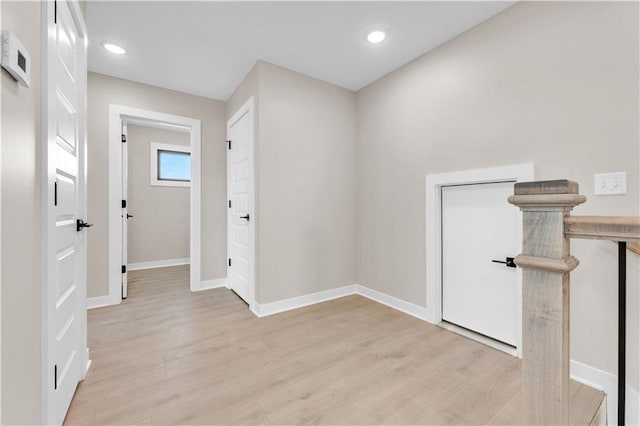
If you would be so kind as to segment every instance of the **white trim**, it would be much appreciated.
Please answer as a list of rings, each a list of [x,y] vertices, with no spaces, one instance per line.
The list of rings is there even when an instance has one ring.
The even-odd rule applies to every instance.
[[[255,306],[251,309],[254,314],[259,317],[264,317],[304,307],[355,294],[357,294],[357,285],[354,284],[309,294],[264,304],[255,303]]]
[[[113,305],[111,297],[109,295],[105,296],[91,297],[87,298],[87,300],[86,305],[87,309],[92,309],[104,307]]]
[[[140,262],[133,263],[129,263],[127,267],[127,271],[144,270],[149,269],[169,267],[174,266],[185,265],[190,263],[190,258],[177,258],[175,259],[170,259],[154,261]]]
[[[250,310],[255,312],[259,309],[256,301],[255,254],[256,249],[255,244],[256,223],[257,219],[255,204],[255,162],[254,158],[255,130],[254,98],[251,97],[237,110],[227,122],[227,138],[229,140],[230,130],[233,125],[246,115],[249,115],[249,134],[248,153],[249,161],[248,180],[249,184],[248,193],[248,212],[251,217],[249,224],[249,263],[248,267],[249,285],[248,301]],[[231,228],[233,224],[231,209],[227,209],[227,255],[231,257]],[[231,170],[230,161],[231,161],[230,150],[227,150],[227,200],[230,199],[232,179],[230,177]],[[231,272],[228,266],[227,278],[228,276],[227,286],[230,286],[231,276]]]
[[[86,379],[86,374],[87,374],[92,364],[92,360],[90,359],[89,352],[89,348],[86,348],[86,357],[87,361],[85,369],[84,376]]]
[[[131,125],[153,128],[183,133],[190,133],[190,128],[186,126],[175,124],[159,122],[153,122],[145,120],[141,120],[134,117],[127,118],[127,123]]]
[[[603,391],[607,396],[607,425],[613,425],[617,423],[617,376],[607,372],[574,360],[570,360],[570,373],[571,379],[591,387],[595,389]],[[627,414],[632,406],[630,397],[627,397]],[[627,384],[627,396],[634,390]],[[627,419],[628,424],[635,424]]]
[[[215,279],[209,280],[205,280],[201,282],[200,291],[226,287],[227,285],[227,279],[226,277],[224,278]]]
[[[629,424],[640,425],[640,392],[634,388],[627,384],[626,395],[627,402],[626,419]],[[612,424],[613,422],[609,423]]]
[[[190,256],[191,260],[190,277],[190,287],[192,291],[200,290],[201,261],[201,121],[192,118],[112,104],[109,107],[109,156],[108,160],[109,180],[109,192],[108,196],[109,204],[109,259],[108,264],[109,270],[109,296],[111,304],[117,304],[121,302],[121,262],[122,256],[121,227],[121,190],[122,172],[121,125],[122,121],[135,122],[154,126],[163,125],[169,125],[178,126],[190,130],[191,164],[190,215]]]
[[[527,181],[535,179],[535,166],[531,163],[516,165],[430,175],[426,176],[426,308],[427,313],[426,320],[433,324],[439,324],[442,320],[441,261],[441,187],[446,185],[486,183],[512,181]],[[516,352],[518,357],[522,358],[522,332],[521,327],[517,327],[516,338]],[[522,288],[522,270],[517,268],[517,295],[521,300]],[[516,321],[521,324],[522,312],[521,304],[517,304]],[[516,236],[521,242],[522,234],[522,221],[519,221]]]
[[[162,143],[150,142],[150,185],[153,186],[178,187],[191,187],[191,181],[180,181],[162,180],[158,179],[158,151],[164,151],[181,152],[190,154],[192,149],[188,146],[179,145]]]
[[[356,290],[357,294],[384,305],[422,320],[426,320],[427,312],[425,307],[419,306],[372,289],[357,284]]]
[[[436,325],[454,333],[461,335],[469,339],[485,345],[513,356],[517,356],[517,351],[514,347],[467,329],[448,322],[442,321]]]
[[[1,317],[2,319],[1,309],[2,303],[1,290],[0,293],[0,354],[2,354],[2,328],[1,323],[2,325]],[[0,90],[0,118],[2,117],[2,90]],[[0,184],[0,222],[1,224],[2,199],[1,188]],[[2,175],[1,171],[2,155],[2,145],[0,142],[0,176]],[[1,355],[0,358],[0,385],[2,382],[2,368]],[[0,289],[2,288],[1,281],[1,275],[2,267],[0,261]],[[0,119],[0,135],[2,135],[2,120]],[[2,401],[2,386],[0,386],[0,401]],[[0,403],[0,423],[2,418],[2,408]],[[0,24],[2,21],[2,15],[1,11],[2,7],[0,5]],[[0,241],[2,241],[1,236],[2,235],[1,226],[0,228]],[[1,250],[0,248],[0,259],[2,259]]]

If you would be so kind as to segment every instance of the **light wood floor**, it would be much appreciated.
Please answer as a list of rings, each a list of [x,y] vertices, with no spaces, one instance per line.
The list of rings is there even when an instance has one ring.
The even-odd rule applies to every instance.
[[[85,381],[80,384],[66,419],[67,424],[485,424],[515,424],[521,421],[521,368],[517,359],[361,297],[352,296],[261,319],[256,318],[236,295],[225,289],[190,293],[187,266],[130,272],[130,297],[119,306],[89,310],[89,345],[93,363]],[[601,401],[603,394],[573,382],[572,416],[576,424],[589,424]]]

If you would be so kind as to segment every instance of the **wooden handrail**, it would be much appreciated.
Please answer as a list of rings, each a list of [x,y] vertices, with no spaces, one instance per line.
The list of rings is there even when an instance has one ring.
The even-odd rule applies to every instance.
[[[640,243],[627,242],[627,249],[632,252],[638,255],[640,255]]]
[[[640,217],[610,216],[567,216],[564,221],[565,227],[565,236],[571,238],[604,239],[615,241],[622,241],[640,243]]]

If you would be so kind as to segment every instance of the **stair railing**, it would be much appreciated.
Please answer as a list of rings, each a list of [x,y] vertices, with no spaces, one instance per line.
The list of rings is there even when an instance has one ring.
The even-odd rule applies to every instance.
[[[619,242],[619,395],[618,424],[624,425],[625,330],[626,260],[626,243],[640,243],[640,217],[570,216],[570,211],[576,206],[585,202],[587,198],[578,193],[578,184],[567,180],[515,183],[513,196],[509,197],[509,202],[519,207],[523,214],[523,251],[514,261],[523,271],[523,301],[522,320],[524,418],[525,423],[533,425],[569,424],[570,330],[569,323],[570,273],[580,262],[570,254],[570,238],[606,239]]]

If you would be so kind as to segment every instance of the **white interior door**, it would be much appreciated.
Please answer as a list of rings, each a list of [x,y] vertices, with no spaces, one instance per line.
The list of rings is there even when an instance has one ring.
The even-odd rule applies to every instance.
[[[81,35],[77,4],[73,5],[66,1],[58,1],[56,6],[51,2],[44,3],[48,21],[46,105],[45,116],[47,142],[43,150],[44,160],[47,169],[45,196],[46,247],[45,252],[47,267],[44,288],[45,311],[43,320],[46,345],[43,349],[44,375],[43,379],[45,423],[56,424],[62,423],[78,383],[84,376],[87,364],[86,333],[86,226],[85,168],[86,66],[86,44]]]
[[[519,211],[508,204],[507,199],[513,192],[513,182],[491,183],[442,187],[442,320],[476,332],[513,346],[517,344],[517,329],[520,325],[518,314],[518,293],[516,268],[508,266],[504,263],[496,263],[492,260],[503,262],[519,253],[518,235]]]
[[[122,219],[122,265],[121,298],[125,300],[128,296],[128,220],[130,216],[128,212],[128,148],[127,123],[123,121],[122,124],[122,180],[122,210],[121,215]]]
[[[250,146],[251,139],[251,114],[247,112],[237,119],[233,119],[229,122],[228,131],[228,190],[229,194],[228,243],[229,256],[228,263],[228,286],[242,298],[245,302],[250,303],[251,268],[252,256],[252,239],[250,238],[252,230],[252,220],[251,189],[252,182]]]

